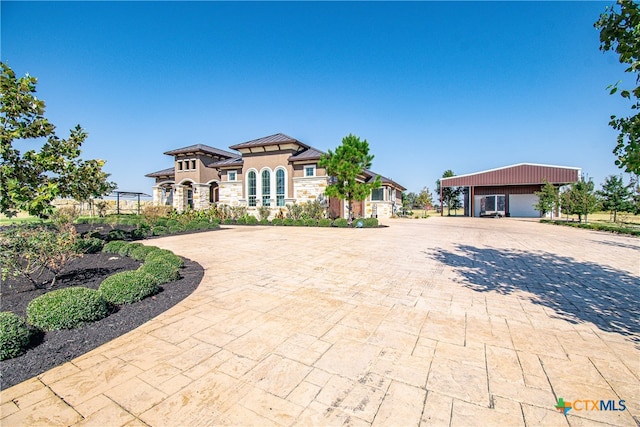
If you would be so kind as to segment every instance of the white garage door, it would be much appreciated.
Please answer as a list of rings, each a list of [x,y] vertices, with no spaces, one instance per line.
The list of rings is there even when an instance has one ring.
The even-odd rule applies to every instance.
[[[533,194],[528,194],[524,195],[509,195],[509,211],[511,217],[539,217],[540,213],[533,207],[538,201],[538,197]]]

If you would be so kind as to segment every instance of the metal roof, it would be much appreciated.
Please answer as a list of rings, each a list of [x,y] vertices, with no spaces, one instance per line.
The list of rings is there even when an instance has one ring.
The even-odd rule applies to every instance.
[[[235,158],[227,159],[215,162],[208,165],[206,167],[212,168],[228,166],[242,166],[244,162],[242,158],[239,157]]]
[[[172,167],[159,171],[150,173],[145,175],[145,177],[150,177],[152,178],[166,176],[171,176],[175,174],[175,169],[176,168]]]
[[[325,153],[319,150],[312,147],[310,147],[303,151],[297,153],[289,157],[289,161],[313,160],[319,159]]]
[[[294,143],[301,146],[305,148],[310,148],[309,146],[287,135],[280,133],[269,136],[230,146],[229,148],[236,150],[244,148],[259,147],[264,146],[281,144],[288,143]]]
[[[240,156],[236,153],[233,153],[203,144],[196,144],[190,146],[172,150],[168,151],[163,154],[168,155],[173,155],[200,152],[212,154],[222,157],[231,158],[235,158]]]
[[[576,182],[579,178],[581,169],[576,167],[569,167],[552,165],[528,163],[521,163],[517,164],[468,174],[464,174],[446,178],[441,178],[441,184],[443,187],[464,186],[494,186],[515,185],[542,184],[545,182],[556,184],[565,184]]]
[[[367,181],[373,179],[374,181],[377,176],[380,176],[381,182],[384,184],[392,185],[393,186],[400,189],[400,190],[405,192],[406,188],[389,178],[383,176],[377,173],[370,170],[369,170],[364,169],[364,174],[368,177]]]

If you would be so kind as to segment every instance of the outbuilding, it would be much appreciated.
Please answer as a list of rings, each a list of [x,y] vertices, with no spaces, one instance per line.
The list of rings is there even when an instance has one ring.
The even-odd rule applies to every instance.
[[[533,207],[538,203],[538,198],[534,193],[540,191],[543,185],[547,182],[559,187],[579,181],[581,173],[581,168],[527,163],[522,163],[509,166],[441,179],[441,201],[443,188],[452,187],[462,187],[464,198],[464,216],[500,216],[523,217],[540,217],[540,212]]]

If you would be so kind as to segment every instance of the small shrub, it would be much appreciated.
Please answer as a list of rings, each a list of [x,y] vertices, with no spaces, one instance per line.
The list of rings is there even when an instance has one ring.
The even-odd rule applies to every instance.
[[[46,331],[65,329],[72,329],[86,323],[96,321],[106,317],[109,313],[107,302],[97,290],[81,287],[70,287],[56,290],[46,293],[32,300],[27,307],[27,319],[29,323]]]
[[[26,350],[36,330],[28,325],[25,319],[11,312],[0,312],[0,360],[6,360],[23,354]]]
[[[109,253],[119,253],[119,252],[123,247],[128,245],[128,242],[120,240],[115,240],[117,241],[111,241],[105,244],[102,249],[102,252]]]
[[[178,224],[169,227],[169,233],[172,234],[179,233],[184,231],[184,226],[180,224]]]
[[[170,227],[168,228],[175,226],[180,225],[180,222],[178,220],[174,219],[169,219],[166,223],[166,227]]]
[[[154,262],[155,260],[159,260],[167,262],[177,268],[181,268],[184,266],[184,262],[182,258],[176,255],[172,252],[168,250],[163,249],[159,249],[152,252],[145,258],[145,262]]]
[[[119,255],[124,256],[128,256],[131,251],[135,250],[135,249],[144,246],[140,243],[129,243],[127,244],[122,246],[120,250],[118,252]]]
[[[272,225],[277,226],[282,226],[284,220],[281,218],[274,218],[272,221]]]
[[[315,218],[310,218],[305,221],[305,225],[311,227],[315,227],[317,224],[318,220],[314,219]]]
[[[149,254],[155,251],[159,250],[159,248],[152,246],[148,246],[140,245],[142,246],[136,247],[128,252],[128,256],[136,260],[140,261],[144,261]]]
[[[190,231],[199,230],[200,228],[200,221],[198,220],[193,220],[185,224],[184,229],[186,231]]]
[[[170,214],[173,208],[171,206],[163,205],[148,205],[143,208],[142,213],[143,217],[149,224],[154,225],[160,225],[158,221],[163,220]]]
[[[261,219],[259,222],[260,225],[269,225],[270,223],[268,219]]]
[[[294,220],[294,224],[292,225],[299,226],[306,226],[306,220],[304,219],[296,219],[298,220]]]
[[[269,217],[271,212],[269,207],[265,206],[260,206],[258,209],[258,216],[261,221],[264,220],[268,220],[268,216]]]
[[[333,223],[334,226],[337,227],[343,228],[348,227],[348,220],[344,218],[337,218]]]
[[[367,218],[363,219],[363,226],[366,228],[375,228],[379,226],[379,223],[377,218]]]
[[[316,219],[316,220],[321,219],[325,217],[326,209],[323,205],[319,200],[313,200],[313,201],[305,203],[301,205],[303,209],[303,215],[309,218]]]
[[[330,227],[332,223],[332,220],[327,218],[319,219],[317,225],[320,227]]]
[[[160,226],[155,226],[152,231],[152,235],[155,236],[163,236],[167,234],[168,232],[168,230],[166,226],[162,226],[158,225]]]
[[[286,226],[293,226],[295,224],[295,220],[291,218],[285,218],[283,221],[283,225]]]
[[[233,219],[229,218],[225,218],[223,222],[223,224],[228,225],[232,225],[236,222]]]
[[[155,261],[149,262],[145,262],[137,271],[151,275],[155,279],[155,283],[159,285],[171,282],[180,278],[178,268],[160,259],[156,259]]]
[[[139,228],[131,230],[130,235],[131,239],[134,240],[141,240],[146,239],[149,235],[149,230],[145,228]]]
[[[93,254],[97,253],[101,251],[104,245],[104,241],[101,239],[93,237],[88,237],[86,238],[78,239],[75,245],[75,249],[78,253],[87,254]]]
[[[247,222],[246,218],[242,217],[236,220],[236,224],[239,225],[246,225],[247,223]]]
[[[169,220],[168,218],[158,218],[153,225],[153,229],[154,228],[158,226],[166,227]]]
[[[304,209],[302,205],[299,205],[295,203],[291,204],[287,204],[286,206],[288,210],[287,217],[288,219],[292,219],[295,220],[300,219],[303,213]]]
[[[128,233],[124,230],[119,229],[115,229],[109,231],[106,237],[106,241],[123,240],[125,240],[129,238],[129,233]]]
[[[246,220],[246,223],[249,225],[255,225],[259,222],[257,218],[253,216],[248,216]]]
[[[136,271],[126,271],[115,274],[104,279],[99,287],[99,291],[105,300],[115,305],[128,304],[139,301],[158,292],[159,289],[156,283],[156,279],[151,275],[138,270]]]

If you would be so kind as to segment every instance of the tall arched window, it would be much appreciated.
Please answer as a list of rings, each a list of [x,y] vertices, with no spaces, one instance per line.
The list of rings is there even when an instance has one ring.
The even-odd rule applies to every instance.
[[[283,169],[278,169],[276,172],[276,206],[285,206],[285,173]]]
[[[247,175],[248,179],[247,190],[248,188],[248,205],[251,206],[255,207],[256,205],[256,172],[254,171],[249,171]]]
[[[270,170],[262,170],[262,206],[270,206],[271,191],[270,188]]]

